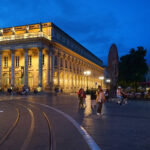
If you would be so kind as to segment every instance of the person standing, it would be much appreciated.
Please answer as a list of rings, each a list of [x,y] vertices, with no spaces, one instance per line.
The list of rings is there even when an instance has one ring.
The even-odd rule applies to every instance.
[[[99,115],[100,117],[101,113],[103,104],[105,100],[104,92],[103,91],[101,87],[102,86],[98,86],[97,96],[96,101],[98,105],[97,111],[97,115]]]
[[[94,90],[93,87],[90,94],[91,96],[91,107],[94,112],[96,105],[96,90]]]
[[[109,91],[110,90],[106,89],[105,94],[105,98],[108,103],[109,100]]]
[[[84,103],[86,96],[85,92],[83,88],[81,88],[78,93],[79,103],[79,108],[84,108]]]

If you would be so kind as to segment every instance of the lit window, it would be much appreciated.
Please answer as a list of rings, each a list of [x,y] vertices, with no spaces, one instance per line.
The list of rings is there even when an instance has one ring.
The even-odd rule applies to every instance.
[[[45,61],[44,58],[45,58],[43,54],[42,57],[42,64],[43,66]]]
[[[4,57],[4,67],[8,67],[8,57]]]
[[[19,67],[19,56],[16,56],[16,67]]]
[[[28,57],[28,66],[32,66],[32,56],[30,54]]]

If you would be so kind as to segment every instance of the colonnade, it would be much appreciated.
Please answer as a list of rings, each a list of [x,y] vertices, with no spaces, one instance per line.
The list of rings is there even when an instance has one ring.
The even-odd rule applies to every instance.
[[[53,89],[57,86],[65,91],[70,91],[75,92],[81,87],[86,89],[87,87],[87,83],[89,88],[93,88],[98,87],[96,86],[100,84],[98,77],[103,74],[103,70],[102,70],[93,64],[84,60],[80,57],[74,56],[61,50],[60,49],[53,46],[49,47],[40,47],[26,48],[28,47],[17,49],[1,50],[0,53],[0,87],[3,88],[7,88],[11,86],[14,87],[21,88],[24,86],[29,86],[31,90],[32,90],[39,86],[43,88],[44,90],[47,89]],[[87,77],[82,73],[86,70],[90,70],[91,72],[91,76]],[[19,84],[17,85],[15,81],[16,77],[16,72],[20,73],[19,78]],[[20,61],[19,66],[16,67],[16,58],[15,60],[16,55],[20,58],[19,61]],[[8,56],[8,65],[5,65],[6,61],[5,63],[4,57]],[[32,57],[29,61],[29,57],[30,53]],[[7,77],[7,79],[5,79],[5,78],[5,73]],[[17,51],[19,54],[16,54],[16,52]],[[32,60],[32,64],[31,66],[31,62]],[[30,74],[32,74],[31,78]],[[30,65],[29,63],[30,60]]]

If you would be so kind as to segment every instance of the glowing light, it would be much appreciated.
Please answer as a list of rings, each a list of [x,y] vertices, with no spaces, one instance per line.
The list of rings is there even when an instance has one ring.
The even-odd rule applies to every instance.
[[[106,83],[110,83],[112,81],[110,79],[106,79]]]
[[[104,80],[104,76],[100,76],[99,78],[100,80]]]
[[[15,35],[4,36],[0,37],[0,41],[6,41],[20,39],[32,38],[43,37],[50,40],[50,37],[42,32],[37,32],[39,33],[27,33],[23,34]]]
[[[84,71],[84,75],[89,76],[91,73],[91,71]]]

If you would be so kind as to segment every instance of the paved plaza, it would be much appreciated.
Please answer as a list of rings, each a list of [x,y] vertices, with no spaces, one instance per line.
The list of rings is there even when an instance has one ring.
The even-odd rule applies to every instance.
[[[86,141],[81,134],[73,124],[70,120],[55,110],[58,110],[67,114],[86,130],[89,135],[90,135],[101,150],[150,150],[150,101],[128,101],[128,104],[120,106],[114,102],[106,102],[102,110],[103,114],[101,117],[97,116],[95,112],[91,109],[90,105],[90,101],[88,96],[86,102],[88,106],[84,109],[78,109],[78,100],[76,94],[68,95],[63,95],[63,94],[55,96],[56,95],[43,94],[45,95],[14,96],[4,96],[4,95],[0,97],[1,102],[0,109],[0,150],[12,149],[16,150],[23,149],[33,150],[34,149],[38,150],[43,150],[50,149],[51,146],[58,150],[90,150],[89,146]],[[14,124],[14,120],[16,120],[17,116],[20,118],[16,126],[9,134],[10,125]],[[8,132],[7,138],[4,138],[4,134]],[[42,107],[44,106],[48,106],[55,109],[48,109],[48,107]],[[38,103],[43,105],[36,104]]]

